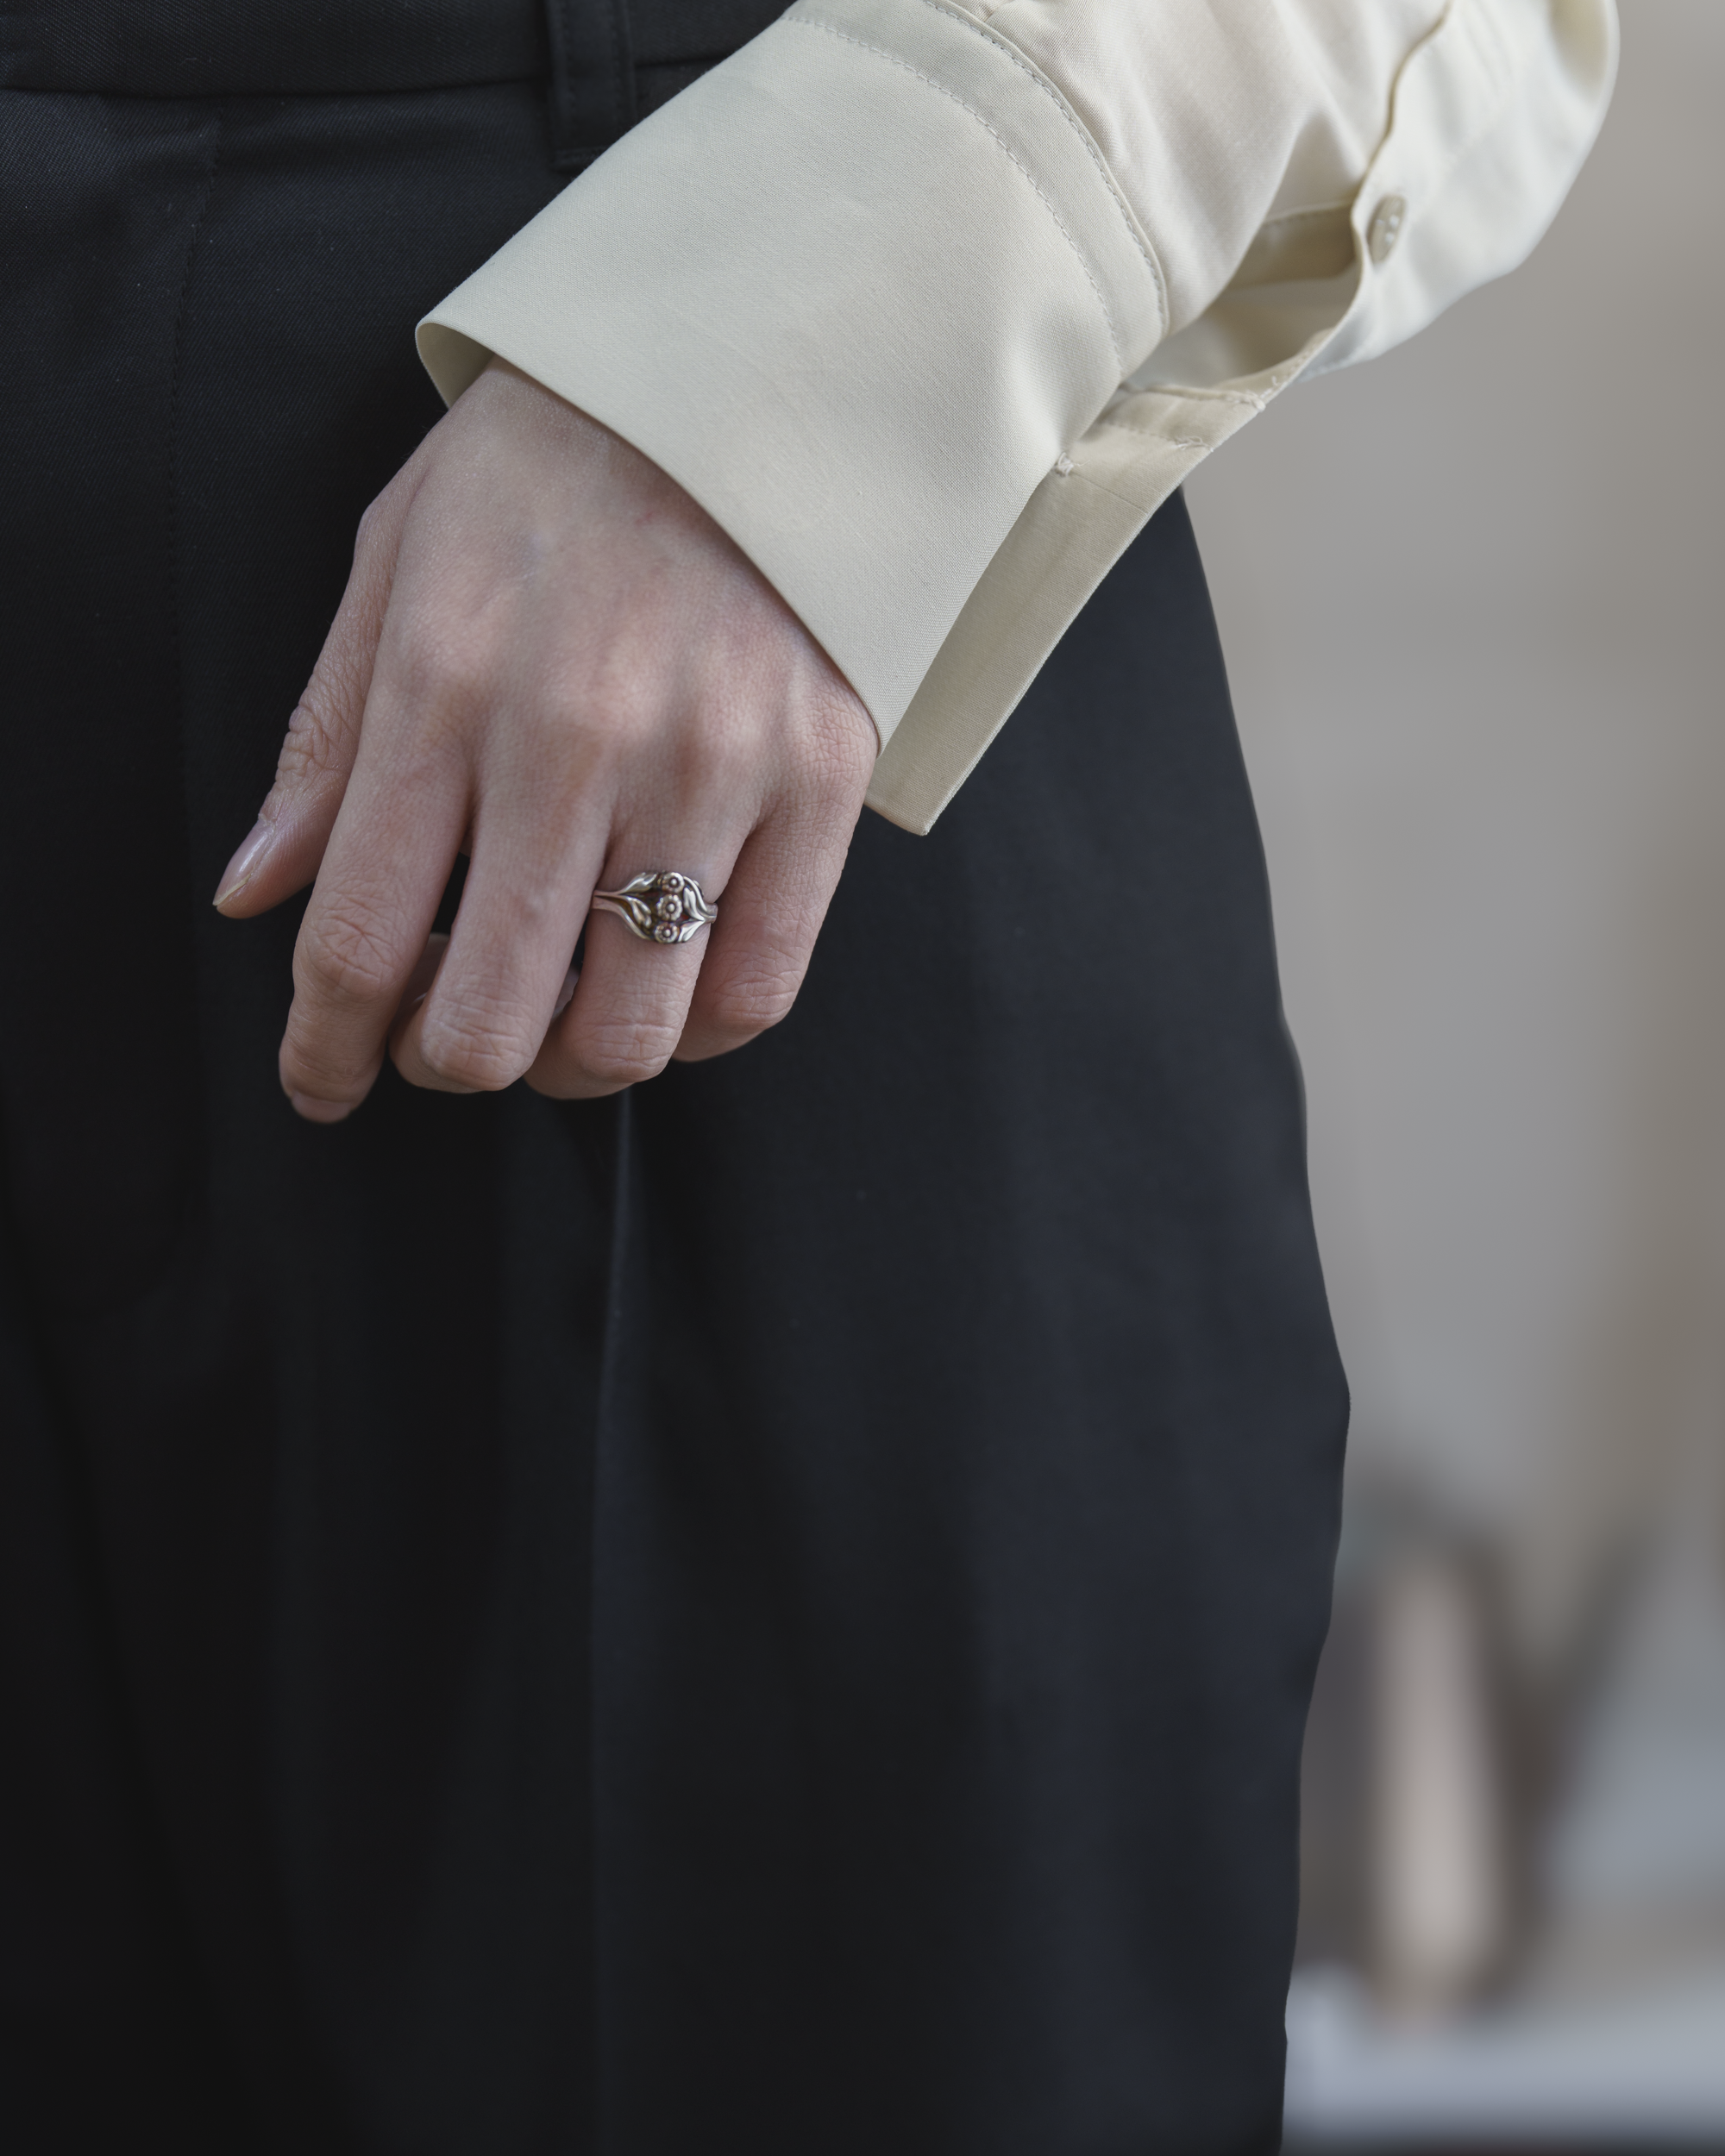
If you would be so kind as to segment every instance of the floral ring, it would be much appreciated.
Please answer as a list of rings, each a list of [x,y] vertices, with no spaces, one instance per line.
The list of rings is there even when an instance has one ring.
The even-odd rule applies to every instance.
[[[717,906],[706,899],[695,877],[673,869],[638,873],[617,891],[595,891],[591,908],[615,914],[641,939],[665,945],[685,943],[717,918]]]

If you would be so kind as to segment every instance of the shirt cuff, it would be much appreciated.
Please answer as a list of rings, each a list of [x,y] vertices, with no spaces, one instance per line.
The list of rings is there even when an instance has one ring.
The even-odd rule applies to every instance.
[[[1157,259],[1085,129],[1060,93],[1030,61],[982,25],[928,0],[804,0],[780,22],[622,140],[420,325],[420,350],[440,390],[450,399],[498,353],[635,444],[680,482],[749,554],[856,689],[887,745],[1026,501],[1167,326]],[[901,805],[894,818],[920,827],[932,818]]]

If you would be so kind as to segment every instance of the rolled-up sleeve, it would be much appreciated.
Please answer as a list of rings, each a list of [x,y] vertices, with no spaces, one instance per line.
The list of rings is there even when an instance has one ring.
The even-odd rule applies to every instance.
[[[871,805],[913,830],[930,828],[1110,564],[1192,467],[1297,375],[1381,352],[1527,254],[1553,216],[1602,120],[1616,56],[1612,0],[1010,0],[989,12],[928,0],[800,0],[775,25],[623,139],[420,325],[420,349],[441,391],[453,398],[497,353],[629,439],[679,480],[739,542],[854,685],[881,736]]]

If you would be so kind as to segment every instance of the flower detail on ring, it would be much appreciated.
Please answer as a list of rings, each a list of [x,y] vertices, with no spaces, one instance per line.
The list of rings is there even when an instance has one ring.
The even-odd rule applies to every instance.
[[[703,927],[716,919],[717,906],[706,900],[696,879],[682,872],[668,870],[640,873],[615,892],[594,892],[593,909],[617,913],[639,938],[666,945],[687,943]]]

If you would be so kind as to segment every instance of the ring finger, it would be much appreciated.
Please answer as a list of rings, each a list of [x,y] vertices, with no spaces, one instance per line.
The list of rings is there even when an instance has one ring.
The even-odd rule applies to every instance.
[[[549,1031],[527,1080],[537,1092],[556,1098],[588,1098],[613,1093],[656,1075],[670,1060],[682,1034],[710,931],[703,924],[678,942],[644,937],[614,912],[597,909],[588,915],[584,962],[573,1000]],[[739,843],[718,849],[693,840],[665,846],[646,844],[627,836],[613,845],[599,891],[622,892],[632,879],[669,870],[671,886],[653,886],[635,893],[636,907],[656,925],[683,932],[690,929],[693,899],[714,905],[740,849]]]

